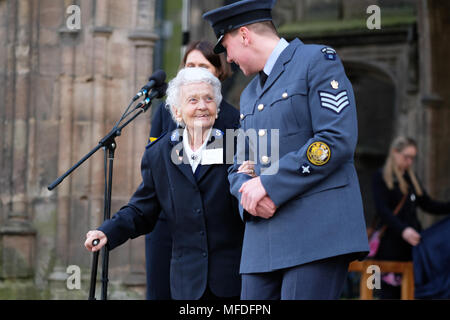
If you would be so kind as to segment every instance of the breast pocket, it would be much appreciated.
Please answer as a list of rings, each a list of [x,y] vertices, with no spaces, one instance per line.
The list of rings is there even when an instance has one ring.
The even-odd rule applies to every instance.
[[[256,103],[254,99],[248,98],[246,99],[241,97],[240,106],[240,125],[241,129],[246,130],[247,128],[251,128],[253,125],[252,121],[253,115],[255,111],[255,107]]]
[[[280,136],[291,135],[298,133],[300,131],[310,130],[311,124],[308,103],[308,91],[307,84],[305,79],[297,79],[290,82],[287,86],[274,89],[271,92],[270,115],[271,119],[275,122],[274,127],[280,128]]]

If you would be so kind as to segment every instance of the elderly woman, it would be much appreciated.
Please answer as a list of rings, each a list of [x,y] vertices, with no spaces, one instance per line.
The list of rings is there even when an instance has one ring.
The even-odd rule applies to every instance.
[[[170,289],[170,262],[172,251],[172,241],[165,213],[162,211],[152,232],[146,235],[146,264],[147,286],[147,299],[154,300],[167,300],[171,298]],[[231,74],[231,68],[227,63],[224,55],[219,55],[214,53],[214,44],[205,40],[200,41],[195,41],[188,44],[179,69],[186,67],[200,67],[208,69],[213,74],[222,82],[228,78]],[[150,138],[152,140],[158,137],[163,133],[167,131],[172,131],[177,128],[177,124],[173,120],[169,110],[166,107],[166,103],[161,103],[155,110],[151,125]],[[240,115],[239,111],[223,99],[219,106],[220,112],[213,126],[225,133],[227,129],[238,129],[240,125]]]
[[[243,233],[243,225],[237,212],[237,204],[229,192],[225,148],[225,137],[221,130],[213,128],[221,100],[220,81],[205,68],[186,68],[181,70],[169,84],[166,101],[169,106],[173,118],[182,128],[163,135],[146,147],[141,166],[142,182],[126,206],[122,208],[109,220],[96,230],[88,231],[85,245],[88,250],[95,251],[106,245],[110,250],[122,244],[127,240],[151,232],[161,211],[165,211],[172,239],[172,253],[170,271],[171,296],[175,299],[210,299],[230,297],[238,297],[240,292],[239,266]],[[98,238],[101,242],[96,246],[92,247],[92,241]]]

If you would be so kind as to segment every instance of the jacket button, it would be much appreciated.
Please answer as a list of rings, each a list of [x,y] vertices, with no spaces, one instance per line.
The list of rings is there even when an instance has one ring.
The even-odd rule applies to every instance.
[[[289,93],[285,92],[282,94],[282,98],[284,99],[288,98],[288,94]]]
[[[264,105],[263,104],[259,104],[257,108],[258,108],[259,111],[262,111],[264,109]]]
[[[207,253],[205,252],[203,252],[202,255],[203,257],[207,257]]]
[[[265,135],[266,134],[266,130],[262,129],[261,128],[258,132],[258,135],[261,137]]]
[[[266,164],[269,163],[269,157],[267,156],[262,156],[261,159],[262,163]]]
[[[200,209],[196,209],[195,212],[195,213],[200,214],[201,212],[201,210]]]
[[[241,120],[244,119],[244,115],[242,114],[240,114],[240,118]]]

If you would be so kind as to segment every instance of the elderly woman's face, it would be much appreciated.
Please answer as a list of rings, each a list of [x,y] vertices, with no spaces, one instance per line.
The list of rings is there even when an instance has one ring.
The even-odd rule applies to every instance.
[[[213,126],[216,118],[217,110],[217,106],[214,97],[214,92],[213,88],[210,84],[203,82],[193,83],[181,86],[180,91],[180,108],[176,109],[177,116],[182,118],[188,130],[192,130],[196,128],[208,129]]]

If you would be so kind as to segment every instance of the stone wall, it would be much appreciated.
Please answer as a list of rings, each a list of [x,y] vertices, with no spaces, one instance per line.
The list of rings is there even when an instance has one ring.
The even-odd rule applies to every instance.
[[[77,1],[49,0],[0,0],[0,211],[0,299],[31,298],[86,298],[89,287],[91,256],[83,247],[86,232],[100,224],[103,218],[103,150],[99,151],[69,176],[54,191],[48,191],[47,186],[91,150],[121,116],[130,99],[147,80],[153,69],[153,46],[158,37],[154,32],[154,0],[81,0]],[[114,165],[112,213],[125,203],[140,181],[140,160],[146,144],[149,130],[149,114],[145,114],[127,127],[116,141],[118,146]],[[144,297],[145,277],[145,262],[143,238],[132,241],[111,253],[110,262],[111,297]],[[80,266],[83,280],[81,290],[68,290],[66,286],[68,265]],[[66,23],[73,13],[65,11],[73,3],[81,9],[81,29],[70,30]]]

